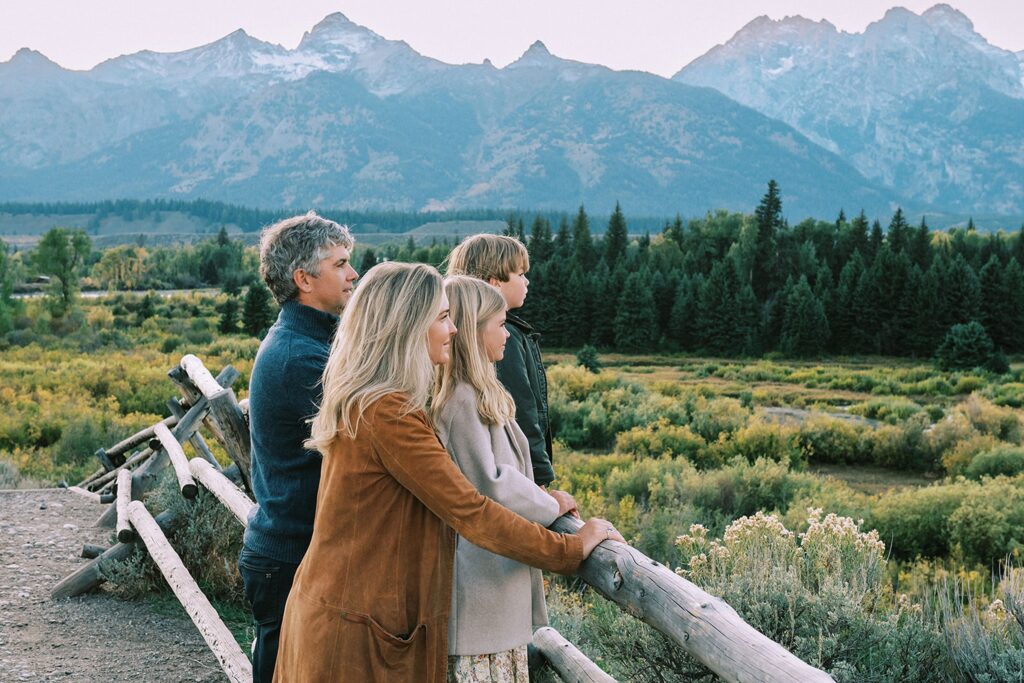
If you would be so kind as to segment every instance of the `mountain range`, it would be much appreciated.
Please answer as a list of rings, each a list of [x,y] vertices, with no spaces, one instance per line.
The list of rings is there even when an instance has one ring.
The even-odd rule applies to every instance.
[[[477,207],[608,210],[617,200],[632,214],[694,215],[716,208],[750,211],[772,177],[780,183],[788,216],[832,218],[840,207],[885,216],[899,204],[913,211],[1024,215],[1024,56],[990,46],[957,11],[941,5],[921,15],[894,9],[862,34],[844,34],[825,22],[758,19],[670,79],[558,58],[537,42],[509,66],[445,64],[333,13],[315,26],[292,51],[237,31],[208,45],[177,53],[142,52],[111,59],[87,71],[69,71],[27,48],[0,66],[0,201],[41,201],[163,197],[212,199],[263,207],[435,210]]]

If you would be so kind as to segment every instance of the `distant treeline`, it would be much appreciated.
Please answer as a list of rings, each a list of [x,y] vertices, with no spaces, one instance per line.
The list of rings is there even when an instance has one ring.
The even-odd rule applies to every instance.
[[[528,228],[517,222],[510,226],[527,243],[531,257],[530,292],[522,314],[542,331],[544,344],[574,348],[586,344],[626,352],[681,350],[727,355],[758,355],[772,350],[800,357],[826,352],[931,357],[954,325],[973,322],[981,323],[996,346],[1007,352],[1024,351],[1024,225],[1017,234],[980,234],[971,226],[933,233],[924,222],[911,227],[897,209],[885,231],[877,220],[870,224],[862,212],[851,220],[842,211],[834,222],[808,219],[791,228],[783,219],[779,189],[773,180],[753,216],[722,211],[686,222],[679,218],[663,227],[661,234],[629,241],[625,215],[616,207],[601,241],[592,239],[588,216],[582,208],[572,220],[553,225],[539,217]]]
[[[606,224],[594,226],[582,205],[575,215],[551,219],[542,214],[508,215],[506,229],[527,244],[531,259],[530,292],[522,314],[543,334],[544,345],[573,348],[589,345],[623,352],[692,351],[729,356],[779,352],[797,357],[831,353],[931,357],[945,341],[981,359],[1024,351],[1024,225],[1018,233],[982,233],[968,227],[932,232],[924,221],[912,227],[898,209],[884,230],[879,220],[869,221],[862,211],[851,219],[841,211],[835,221],[807,219],[792,227],[783,219],[780,190],[773,180],[753,215],[720,211],[687,221],[678,216],[655,231],[631,238],[626,217],[618,205]],[[179,288],[218,286],[232,293],[258,279],[257,254],[221,231],[212,239],[187,247],[120,246],[99,252],[83,245],[80,264],[63,270],[92,279],[89,284],[116,289]],[[353,261],[361,273],[383,259],[441,264],[457,239],[416,243],[412,237],[379,247],[364,247],[357,239]],[[41,273],[59,276],[65,257],[41,257],[44,240],[35,252],[1,257],[0,285],[5,292]],[[151,203],[161,210],[179,210],[177,203]],[[976,323],[949,339],[952,329]],[[188,206],[226,207],[218,204],[191,202]]]
[[[259,209],[198,199],[192,200],[154,199],[144,200],[124,199],[86,202],[0,203],[0,214],[69,216],[74,215],[90,215],[88,225],[80,226],[94,235],[103,220],[114,216],[126,221],[152,220],[155,224],[160,222],[162,212],[176,212],[208,222],[213,226],[236,225],[244,232],[255,232],[268,225],[296,213],[298,209]],[[316,209],[321,215],[352,227],[354,232],[404,233],[431,222],[470,221],[504,221],[511,215],[524,215],[523,211],[504,209],[466,209],[436,212],[366,211],[310,207]],[[649,217],[636,217],[634,221],[634,230],[654,230],[664,219]],[[540,217],[555,224],[567,214],[557,211],[530,211],[528,215]]]

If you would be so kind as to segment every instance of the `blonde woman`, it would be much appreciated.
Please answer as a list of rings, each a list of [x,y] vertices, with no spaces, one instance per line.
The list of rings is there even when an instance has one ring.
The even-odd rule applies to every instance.
[[[440,276],[434,268],[419,264],[386,263],[370,270],[344,310],[323,377],[323,403],[313,422],[308,446],[322,453],[323,462],[311,544],[300,565],[286,607],[274,680],[280,682],[336,682],[443,683],[446,677],[448,627],[456,533],[487,549],[551,571],[570,574],[598,543],[608,538],[621,539],[607,522],[590,519],[577,536],[555,534],[519,516],[479,493],[458,469],[437,438],[424,410],[434,382],[435,365],[447,362],[454,328]]]
[[[546,526],[565,513],[576,510],[570,495],[557,491],[547,492],[534,482],[528,440],[515,421],[514,400],[496,377],[495,362],[502,358],[509,334],[505,327],[507,303],[498,289],[479,279],[458,275],[445,278],[445,288],[450,304],[450,316],[460,331],[452,341],[450,360],[440,369],[430,412],[442,443],[471,483],[485,495],[530,520]],[[455,683],[528,683],[527,646],[535,629],[548,623],[540,570],[494,553],[459,535],[457,542],[452,600],[448,637],[449,666],[448,681]]]

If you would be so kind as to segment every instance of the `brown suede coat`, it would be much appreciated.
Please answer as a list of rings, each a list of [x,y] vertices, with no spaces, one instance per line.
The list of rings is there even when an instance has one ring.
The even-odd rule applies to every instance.
[[[546,570],[567,574],[575,572],[583,558],[582,541],[576,536],[556,534],[528,521],[480,494],[453,463],[422,410],[403,415],[404,394],[389,394],[372,405],[365,413],[355,440],[342,435],[323,463],[312,542],[299,568],[287,602],[274,681],[278,683],[446,683],[448,617],[451,601],[456,532],[482,548]]]

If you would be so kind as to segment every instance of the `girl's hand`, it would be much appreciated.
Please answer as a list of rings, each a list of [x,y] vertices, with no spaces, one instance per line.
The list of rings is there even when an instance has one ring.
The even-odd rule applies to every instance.
[[[558,490],[552,490],[547,493],[559,503],[559,516],[570,514],[575,517],[579,518],[578,508],[572,496],[566,492]]]
[[[593,550],[598,545],[606,540],[610,540],[625,543],[625,539],[619,533],[610,522],[597,518],[590,518],[576,534],[583,539],[584,549],[584,558],[588,557]]]

